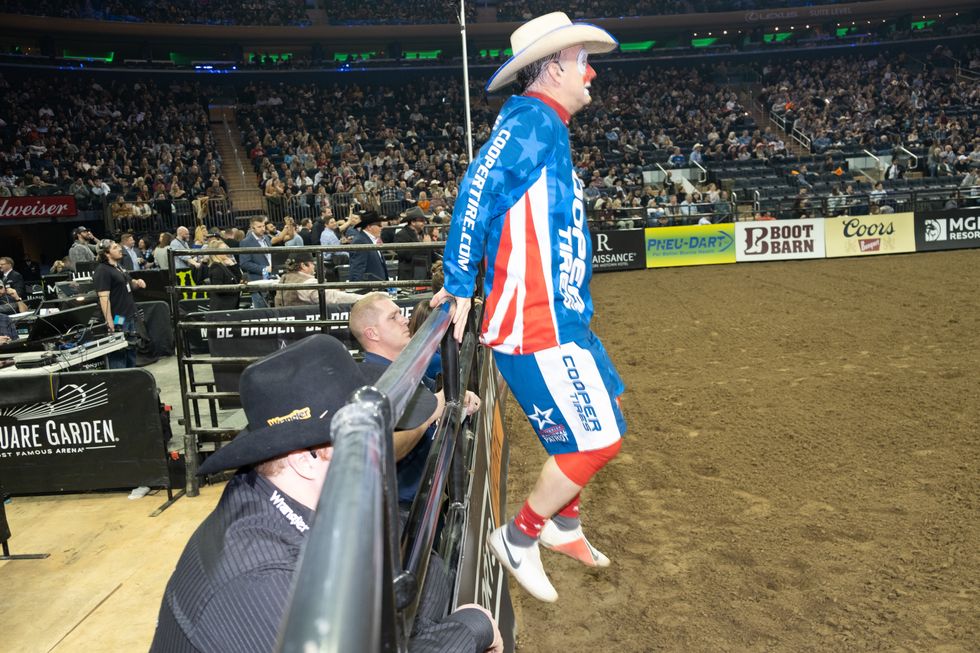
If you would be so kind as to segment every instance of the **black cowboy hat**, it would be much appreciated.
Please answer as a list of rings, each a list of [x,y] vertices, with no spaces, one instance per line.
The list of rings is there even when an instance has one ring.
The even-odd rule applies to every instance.
[[[357,228],[362,229],[372,224],[380,223],[384,221],[384,218],[375,211],[371,210],[367,210],[358,213],[360,221],[356,226]]]
[[[245,368],[240,381],[240,397],[249,424],[232,441],[205,460],[197,472],[203,475],[259,463],[294,451],[333,443],[330,427],[332,416],[345,405],[353,392],[369,383],[343,344],[332,336],[317,333],[255,362]],[[433,411],[405,429],[416,428],[432,415]]]
[[[413,206],[400,214],[401,221],[404,223],[410,223],[416,221],[428,221],[422,209],[417,206]]]

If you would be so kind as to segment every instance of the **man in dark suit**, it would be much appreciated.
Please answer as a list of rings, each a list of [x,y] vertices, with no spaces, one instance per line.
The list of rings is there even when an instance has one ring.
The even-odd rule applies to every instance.
[[[426,279],[430,263],[430,253],[426,251],[412,250],[401,250],[397,252],[398,264],[398,280]],[[396,233],[394,242],[399,244],[416,243],[422,242],[426,219],[422,210],[417,207],[413,207],[404,213],[405,226]]]
[[[119,240],[123,250],[123,257],[120,262],[121,267],[129,271],[141,270],[145,262],[136,247],[135,238],[132,233],[123,233]]]
[[[348,277],[348,281],[378,281],[389,280],[386,263],[380,251],[363,250],[350,252],[350,265]],[[360,222],[357,226],[358,231],[351,243],[355,245],[382,245],[381,237],[382,219],[375,211],[367,211],[361,214]]]
[[[251,219],[249,232],[239,245],[243,248],[261,247],[270,248],[270,254],[238,254],[240,268],[245,273],[247,281],[255,281],[269,278],[272,274],[271,243],[269,238],[266,234],[265,221],[260,217]],[[265,308],[269,306],[267,299],[262,292],[252,292],[252,303],[254,308]]]
[[[2,278],[3,285],[13,288],[19,297],[26,296],[24,279],[20,273],[13,269],[14,262],[12,258],[8,257],[0,257],[0,278]]]

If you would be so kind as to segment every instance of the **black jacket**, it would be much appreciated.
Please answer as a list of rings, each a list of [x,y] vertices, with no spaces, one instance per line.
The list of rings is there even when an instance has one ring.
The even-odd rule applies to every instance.
[[[388,279],[387,266],[380,251],[369,251],[351,251],[350,256],[350,263],[348,281],[382,281]],[[353,239],[352,244],[374,244],[369,235],[360,230]]]
[[[25,299],[25,283],[22,275],[15,270],[11,269],[7,275],[3,280],[3,283],[7,286],[14,288],[21,299]]]
[[[190,538],[165,591],[150,653],[185,653],[216,652],[243,653],[272,651],[287,603],[293,574],[314,513],[277,489],[273,484],[251,469],[237,473],[228,484],[217,506]],[[434,619],[422,613],[416,620],[422,631],[414,635],[410,647],[412,653],[478,653],[491,645],[492,630],[485,616],[476,610],[465,610],[446,618]],[[427,579],[420,605],[421,613],[438,609],[439,599],[433,602]],[[448,583],[439,588],[445,594]]]

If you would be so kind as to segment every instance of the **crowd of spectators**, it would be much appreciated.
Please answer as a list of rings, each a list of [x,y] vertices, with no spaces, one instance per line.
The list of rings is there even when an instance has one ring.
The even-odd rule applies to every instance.
[[[591,90],[595,100],[570,125],[574,163],[594,209],[618,211],[661,208],[666,215],[730,215],[721,192],[735,190],[743,200],[754,190],[777,186],[775,194],[795,194],[799,186],[808,186],[806,192],[824,196],[853,179],[837,150],[859,152],[864,148],[894,152],[898,144],[919,152],[925,174],[962,177],[980,165],[978,85],[952,74],[943,64],[949,54],[941,52],[924,62],[883,54],[760,64],[761,103],[813,138],[814,151],[835,155],[802,175],[786,142],[791,137],[771,124],[756,125],[736,88],[714,67],[681,66],[606,67]],[[453,76],[414,77],[394,85],[252,82],[236,90],[242,143],[272,219],[337,216],[341,220],[354,209],[372,209],[391,219],[416,206],[435,224],[447,222],[455,202],[458,182],[467,165],[460,81]],[[91,79],[68,77],[57,80],[0,81],[0,194],[23,195],[57,190],[73,194],[84,207],[108,200],[114,218],[140,207],[164,213],[174,200],[225,197],[225,187],[209,126],[203,89],[193,84],[97,83]],[[716,188],[651,187],[644,174],[702,166]],[[471,90],[474,143],[478,146],[487,139],[500,99],[485,96],[475,83]],[[885,172],[885,186],[904,177],[906,161],[899,160]],[[746,177],[728,169],[742,164],[753,168]],[[976,51],[962,61],[980,63]]]
[[[240,96],[237,117],[245,149],[256,170],[263,193],[273,204],[306,195],[307,202],[319,206],[326,195],[346,196],[350,206],[358,205],[392,215],[418,200],[428,203],[428,211],[433,214],[451,210],[458,181],[467,166],[462,115],[462,85],[448,78],[425,78],[398,86],[252,84]],[[494,114],[485,98],[474,94],[472,111],[475,141],[481,142],[487,137]]]
[[[561,9],[574,18],[623,17],[752,10],[824,4],[834,4],[846,0],[686,0],[679,2],[668,0],[571,0],[562,4]],[[556,10],[554,3],[547,0],[501,0],[497,5],[497,21],[522,21],[541,14]]]
[[[935,53],[932,62],[915,62],[904,55],[890,57],[884,54],[867,57],[852,56],[792,61],[784,64],[767,64],[763,71],[764,86],[758,98],[763,106],[811,139],[814,152],[820,153],[831,150],[889,152],[898,145],[930,155],[929,171],[931,175],[962,173],[972,163],[980,163],[980,121],[977,116],[980,99],[980,87],[974,79],[957,76],[954,69],[940,64],[951,61],[945,53]]]
[[[41,0],[35,3],[24,0],[10,0],[3,5],[3,12],[10,13],[71,18],[141,22],[240,25],[309,25],[310,21],[303,0],[248,0],[239,3],[228,0],[171,0],[165,3],[154,3],[143,0]],[[574,18],[625,17],[767,9],[820,4],[833,4],[845,0],[687,0],[680,2],[665,0],[643,0],[636,2],[621,0],[571,0],[560,8]],[[393,0],[365,3],[352,0],[324,0],[323,7],[330,23],[346,25],[371,24],[437,24],[458,22],[459,3],[436,0],[404,3]],[[555,10],[554,3],[544,0],[502,0],[496,3],[497,21],[521,21]],[[480,5],[492,3],[470,2],[467,6],[467,22],[475,22]]]
[[[163,4],[142,0],[9,0],[3,3],[2,12],[9,13],[68,18],[140,22],[234,25],[258,25],[277,26],[310,24],[303,0],[247,0],[240,2],[229,0],[169,0]]]
[[[305,204],[319,207],[326,196],[350,194],[350,204],[375,209],[387,215],[420,201],[433,216],[452,208],[458,180],[466,166],[462,112],[462,86],[456,79],[430,78],[397,86],[249,85],[240,96],[238,119],[244,146],[258,174],[261,190],[274,202],[306,197]],[[758,143],[782,145],[779,137],[768,130],[758,131],[733,90],[713,84],[706,69],[657,68],[638,72],[607,69],[592,91],[597,101],[573,122],[572,136],[577,172],[588,184],[610,190],[618,185],[640,185],[642,168],[652,169],[657,162],[670,167],[689,167],[691,161],[736,160]],[[485,141],[496,113],[489,100],[478,91],[471,93],[474,140],[478,144]]]
[[[131,82],[101,81],[80,77],[0,79],[0,196],[71,194],[82,209],[110,205],[113,217],[147,216],[156,211],[170,212],[174,200],[199,201],[203,197],[226,194],[220,159],[210,130],[203,90],[196,84],[176,82],[166,86],[147,81]]]
[[[418,0],[409,4],[398,0],[379,0],[375,2],[367,3],[356,0],[324,0],[324,9],[331,24],[347,25],[370,24],[438,24],[449,23],[454,24],[458,22],[459,3],[443,0]],[[468,2],[466,6],[467,23],[475,22],[477,15],[477,2]]]

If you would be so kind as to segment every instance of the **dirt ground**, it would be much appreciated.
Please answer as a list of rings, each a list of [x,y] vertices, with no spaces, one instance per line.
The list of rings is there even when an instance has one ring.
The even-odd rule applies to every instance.
[[[560,596],[557,604],[540,604],[511,582],[519,623],[520,652],[759,651],[929,651],[944,653],[980,651],[980,499],[978,425],[980,421],[980,309],[977,296],[980,250],[869,258],[718,266],[596,275],[592,284],[597,316],[594,322],[628,387],[623,403],[630,430],[622,452],[583,493],[583,521],[593,543],[613,559],[609,570],[590,570],[549,551],[541,555]],[[545,455],[511,400],[507,415],[512,441],[508,513],[512,515],[531,487]]]

